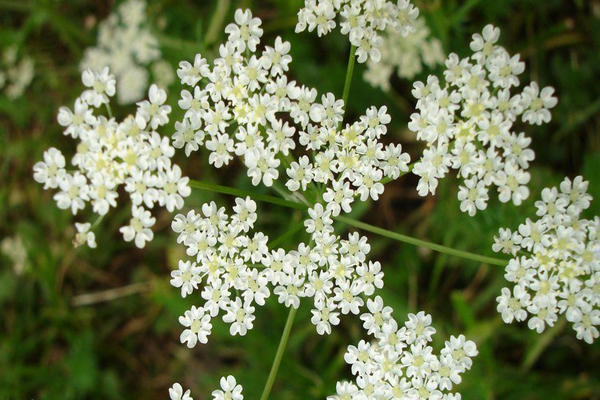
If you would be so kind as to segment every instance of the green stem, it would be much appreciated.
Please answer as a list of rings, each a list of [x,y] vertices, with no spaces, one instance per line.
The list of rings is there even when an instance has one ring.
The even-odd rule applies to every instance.
[[[112,109],[111,108],[109,103],[105,103],[106,108],[108,113],[109,119],[112,119],[113,117]]]
[[[295,209],[305,210],[307,206],[301,203],[280,198],[268,195],[258,194],[254,192],[242,189],[239,189],[190,179],[189,186],[196,189],[242,197],[250,196],[253,200],[263,202],[269,203]]]
[[[521,365],[521,370],[526,372],[530,370],[544,351],[553,341],[558,334],[565,328],[567,321],[565,317],[560,317],[557,323],[552,327],[548,327],[545,332],[542,333],[536,341],[534,346],[528,351]]]
[[[211,23],[209,27],[205,36],[205,45],[208,46],[216,42],[221,31],[230,6],[231,0],[219,0],[217,4],[215,11],[211,19]]]
[[[304,220],[302,220],[293,225],[289,230],[270,243],[269,244],[271,248],[274,248],[282,243],[289,238],[293,236],[304,227]]]
[[[355,62],[355,55],[357,48],[354,44],[351,48],[348,63],[343,93],[342,99],[344,103],[344,114],[347,109],[347,105],[352,79]],[[340,130],[342,125],[343,121],[341,121],[338,126],[338,130]]]
[[[92,231],[100,224],[104,217],[104,215],[100,215],[94,222],[91,226],[90,229],[90,231]]]
[[[394,232],[355,220],[345,216],[340,216],[334,218],[334,219],[360,229],[399,241],[433,250],[439,252],[458,257],[484,263],[506,267],[507,261],[496,258],[484,256],[448,247],[414,238],[409,236]]]
[[[333,218],[354,227],[402,242],[430,249],[435,251],[453,256],[489,264],[503,267],[507,265],[507,260],[491,257],[476,254],[425,241],[381,228],[341,215]],[[297,202],[263,194],[257,194],[250,191],[223,186],[200,181],[190,180],[190,187],[198,189],[242,197],[251,196],[254,200],[278,205],[301,210],[306,210],[309,206]]]
[[[267,400],[268,398],[277,374],[289,337],[296,312],[295,308],[291,307],[287,319],[286,324],[284,328],[276,354],[266,383],[262,394],[259,400]]]

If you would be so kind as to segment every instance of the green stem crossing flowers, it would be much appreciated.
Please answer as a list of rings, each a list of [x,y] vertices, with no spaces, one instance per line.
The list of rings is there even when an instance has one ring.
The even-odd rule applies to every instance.
[[[505,266],[508,262],[503,259],[485,256],[429,242],[409,236],[374,226],[351,218],[346,216],[339,216],[334,218],[339,221],[363,230],[406,243],[426,248],[438,252],[478,262],[501,266]],[[243,197],[249,196],[258,201],[295,209],[304,210],[308,209],[307,205],[297,202],[263,194],[258,194],[248,190],[240,189],[194,180],[190,180],[189,184],[192,188]]]

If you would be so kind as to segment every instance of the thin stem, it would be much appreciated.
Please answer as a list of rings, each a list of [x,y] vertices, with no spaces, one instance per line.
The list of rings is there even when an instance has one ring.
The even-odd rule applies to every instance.
[[[485,256],[480,255],[429,242],[391,231],[381,228],[341,215],[333,218],[351,226],[399,241],[433,250],[445,254],[470,260],[505,267],[508,261],[503,259]],[[232,188],[194,180],[190,180],[190,186],[193,188],[243,197],[250,196],[255,200],[301,210],[306,210],[308,206],[298,202],[282,199],[268,195],[258,194],[245,190]]]
[[[76,307],[79,306],[85,306],[103,302],[109,302],[124,297],[149,291],[151,287],[150,282],[144,282],[142,283],[137,283],[126,286],[88,294],[84,294],[75,296],[71,299],[71,304]]]
[[[567,321],[565,317],[560,317],[557,323],[552,327],[547,329],[544,333],[540,335],[534,346],[529,350],[524,359],[521,366],[521,371],[526,371],[530,370],[544,351],[552,342],[559,333],[565,328]]]
[[[104,215],[100,215],[94,222],[90,228],[90,231],[92,231],[100,224],[104,217]]]
[[[286,324],[284,328],[276,354],[266,383],[262,394],[259,400],[267,400],[269,396],[271,390],[280,365],[291,330],[292,325],[295,317],[296,312],[295,308],[291,307],[287,319]]]
[[[250,196],[254,200],[273,204],[296,209],[304,210],[308,207],[301,203],[280,198],[268,195],[258,194],[251,191],[224,186],[211,183],[194,180],[190,180],[189,183],[190,187],[201,190],[237,196],[240,197],[245,197]]]
[[[289,238],[293,236],[304,227],[304,220],[301,220],[295,224],[286,232],[273,241],[274,242],[269,243],[272,248],[274,248],[282,243]]]
[[[414,245],[426,248],[439,252],[458,257],[480,262],[500,266],[506,266],[507,262],[506,260],[484,256],[448,247],[414,238],[409,236],[394,232],[355,220],[341,215],[333,218],[339,221],[363,230],[396,240]]]
[[[111,108],[109,103],[105,103],[106,108],[108,113],[109,119],[112,119],[113,117],[112,109]]]
[[[212,18],[211,19],[211,23],[209,27],[205,36],[205,45],[208,46],[216,42],[219,34],[220,34],[229,8],[230,6],[231,0],[220,0],[217,5]]]
[[[352,79],[355,62],[355,55],[357,47],[353,45],[351,47],[346,75],[342,99],[344,103],[344,114],[347,109],[347,105]],[[343,121],[341,121],[338,126],[338,130],[340,130],[342,125]]]

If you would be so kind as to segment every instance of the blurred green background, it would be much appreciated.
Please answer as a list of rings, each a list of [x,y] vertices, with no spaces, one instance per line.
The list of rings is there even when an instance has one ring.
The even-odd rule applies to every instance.
[[[273,298],[256,313],[255,327],[246,337],[229,337],[227,325],[217,321],[208,345],[188,349],[179,343],[178,315],[200,300],[198,294],[184,299],[169,284],[169,272],[184,255],[169,227],[172,216],[165,211],[158,214],[154,240],[142,251],[123,241],[118,231],[130,210],[124,203],[100,224],[97,234],[98,249],[73,248],[73,215],[57,208],[51,194],[32,179],[32,168],[49,146],[60,148],[67,157],[74,152],[75,142],[63,136],[56,119],[59,105],[71,106],[83,89],[77,67],[85,48],[95,44],[98,23],[109,15],[116,2],[100,0],[0,0],[0,50],[12,44],[35,61],[35,76],[25,95],[13,100],[0,94],[0,240],[20,240],[25,252],[16,261],[3,252],[0,256],[0,399],[167,399],[167,389],[175,381],[192,390],[193,399],[208,399],[223,375],[234,374],[249,400],[260,397],[288,312]],[[379,203],[357,207],[356,216],[375,225],[464,250],[490,255],[493,238],[499,227],[513,227],[534,214],[533,204],[542,188],[581,173],[591,182],[591,192],[596,199],[587,216],[600,215],[600,0],[415,0],[435,36],[441,40],[445,52],[468,56],[470,36],[491,22],[502,29],[501,42],[511,54],[519,52],[528,65],[523,80],[554,86],[559,99],[551,124],[526,129],[536,152],[530,198],[521,208],[493,202],[473,219],[459,212],[456,181],[444,179],[436,197],[419,198],[414,175],[389,184]],[[505,325],[495,310],[495,299],[505,283],[502,269],[454,258],[369,235],[373,258],[383,263],[386,285],[381,294],[401,321],[407,313],[423,310],[433,315],[438,350],[450,334],[463,333],[478,344],[480,354],[458,388],[464,399],[600,399],[600,342],[590,346],[577,339],[569,326],[560,326],[538,335],[522,325]],[[336,380],[352,378],[343,358],[346,347],[364,337],[358,318],[346,317],[330,336],[320,337],[310,322],[310,305],[301,305],[271,399],[322,399],[335,391]],[[295,15],[304,2],[297,0],[232,1],[224,23],[231,22],[235,8],[248,7],[263,20],[267,45],[278,35],[292,43],[291,75],[299,82],[341,97],[349,44],[339,31],[322,38],[310,33],[294,34]],[[150,0],[147,13],[165,59],[175,68],[181,60],[192,60],[197,51],[214,58],[216,46],[203,41],[218,1]],[[393,79],[393,93],[383,93],[362,81],[363,66],[357,66],[350,95],[349,114],[358,117],[370,105],[387,105],[393,118],[387,140],[402,143],[415,159],[421,149],[405,126],[415,104],[410,94],[411,82]],[[208,167],[207,154],[201,151],[188,159],[179,150],[175,158],[189,177],[252,189],[239,163],[218,171]],[[275,237],[288,229],[280,221],[300,222],[303,215],[260,203],[258,228]],[[212,199],[231,206],[232,198],[194,190],[186,203],[186,210]],[[172,84],[168,100],[175,110],[181,85]],[[175,112],[163,135],[171,135],[180,116]],[[120,119],[135,109],[131,107],[118,107],[114,111]],[[423,79],[438,71],[425,71],[418,78]],[[298,236],[282,246],[292,248]]]

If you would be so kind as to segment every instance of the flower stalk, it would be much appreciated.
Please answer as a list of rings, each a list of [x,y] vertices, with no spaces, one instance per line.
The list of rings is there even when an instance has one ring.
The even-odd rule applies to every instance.
[[[259,400],[267,400],[269,396],[271,390],[276,376],[288,341],[295,316],[297,311],[295,308],[291,307],[289,312],[279,345],[266,383],[262,394]]]

